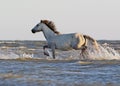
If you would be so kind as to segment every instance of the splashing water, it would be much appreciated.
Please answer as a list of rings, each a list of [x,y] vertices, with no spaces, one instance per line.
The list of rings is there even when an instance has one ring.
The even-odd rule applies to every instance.
[[[93,48],[95,47],[89,47],[89,50],[88,51],[90,59],[105,60],[103,59],[108,60],[112,60],[117,59],[115,60],[120,60],[120,53],[118,52],[114,49],[109,46],[110,45],[106,43],[101,45],[99,43],[99,50],[97,51]]]
[[[79,59],[83,60],[87,59],[96,60],[120,60],[120,53],[111,47],[107,44],[106,43],[101,45],[99,43],[99,47],[98,51],[93,47],[95,46],[88,46],[87,50],[81,55],[81,51],[79,50],[75,50],[65,51],[55,50],[57,51],[56,56],[57,54],[57,59],[61,59],[59,58],[64,59],[77,59],[75,60]],[[47,50],[47,52],[48,52],[50,57],[52,58],[52,55],[51,50]],[[68,58],[65,58],[66,57]]]
[[[110,47],[109,46],[107,43],[100,45],[99,43],[99,49],[97,52],[96,49],[95,50],[94,46],[88,46],[87,50],[86,51],[82,56],[81,54],[81,50],[74,50],[66,51],[56,50],[56,59],[61,60],[78,60],[82,59],[82,60],[86,59],[99,60],[112,60],[117,59],[115,60],[120,60],[120,56],[119,52],[118,52],[112,48]],[[34,58],[32,59],[36,58],[34,59],[38,58],[37,59],[41,58],[48,59],[52,59],[52,54],[50,49],[47,49],[46,52],[48,52],[49,56],[45,56],[43,53],[43,49],[41,46],[39,49],[26,47],[26,45],[22,45],[24,46],[13,47],[9,47],[5,46],[0,47],[0,59],[11,59],[26,58],[31,58],[29,59]]]

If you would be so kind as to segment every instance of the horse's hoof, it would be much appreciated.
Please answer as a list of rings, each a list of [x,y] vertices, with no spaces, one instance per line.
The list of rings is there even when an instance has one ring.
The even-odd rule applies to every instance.
[[[44,55],[49,56],[49,54],[44,52]]]

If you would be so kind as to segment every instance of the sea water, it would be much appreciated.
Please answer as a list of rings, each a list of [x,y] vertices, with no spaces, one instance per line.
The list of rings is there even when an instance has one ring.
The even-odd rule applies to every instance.
[[[78,51],[74,50],[68,51],[64,51],[56,50],[56,58],[55,60],[53,59],[49,56],[45,56],[43,53],[43,47],[46,43],[42,41],[1,41],[0,44],[0,86],[119,86],[120,84],[120,60],[119,53],[120,41],[100,41],[100,50],[102,50],[98,53],[97,54],[94,50],[92,53],[92,50],[88,51],[90,55],[89,59],[81,59],[80,53],[79,49]],[[51,52],[50,50],[47,52]]]

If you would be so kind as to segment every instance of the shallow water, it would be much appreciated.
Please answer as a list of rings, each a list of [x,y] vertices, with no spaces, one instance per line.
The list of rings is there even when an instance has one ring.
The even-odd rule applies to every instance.
[[[75,51],[65,52],[60,52],[67,55],[62,55],[58,53],[59,57],[55,60],[49,57],[47,57],[43,55],[42,46],[45,43],[35,42],[18,41],[14,43],[8,42],[3,42],[1,43],[0,52],[0,59],[1,57],[0,64],[0,86],[120,86],[120,60],[79,60],[77,54],[76,57],[70,57],[69,59],[69,54],[72,53],[76,53]],[[60,57],[64,57],[63,58],[66,56],[68,59],[64,58],[66,59],[60,59]],[[70,59],[72,58],[77,58],[75,59]]]
[[[84,61],[62,60],[56,60],[36,59],[29,59],[23,60],[19,59],[17,60],[0,60],[0,85],[8,86],[76,86],[85,85],[83,86],[89,85],[93,86],[93,85],[97,86],[99,83],[99,86],[103,86],[104,85],[109,86],[114,85],[112,86],[120,85],[120,61],[89,61]]]

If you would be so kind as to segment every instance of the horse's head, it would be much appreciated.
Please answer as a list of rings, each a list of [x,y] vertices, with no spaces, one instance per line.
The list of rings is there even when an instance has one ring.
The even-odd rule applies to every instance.
[[[31,31],[33,32],[31,33],[34,33],[42,31],[43,26],[42,19],[41,22],[36,25]]]
[[[39,23],[31,30],[33,34],[34,33],[38,32],[43,31],[41,30],[45,27],[42,25],[45,25],[55,33],[58,34],[59,34],[61,33],[57,31],[55,26],[53,22],[48,20],[41,20],[40,23]]]

